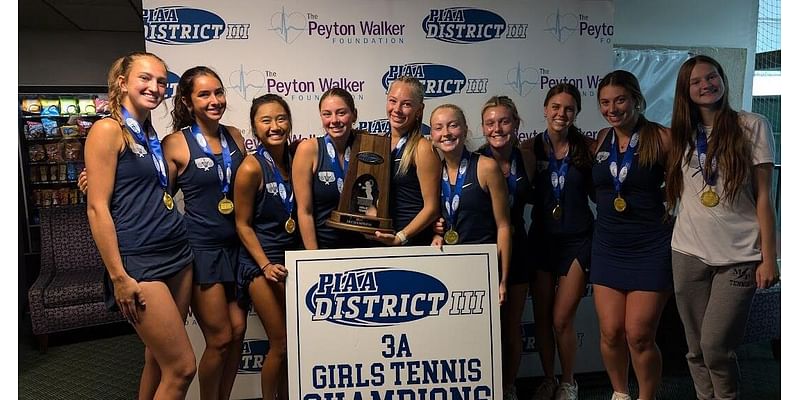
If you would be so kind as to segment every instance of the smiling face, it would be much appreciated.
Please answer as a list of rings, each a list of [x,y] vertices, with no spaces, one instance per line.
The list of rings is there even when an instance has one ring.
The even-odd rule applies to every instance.
[[[167,72],[166,67],[161,61],[154,57],[150,56],[142,56],[134,59],[130,67],[129,73],[125,76],[121,76],[117,78],[117,82],[124,96],[123,103],[127,108],[133,108],[144,111],[149,111],[155,109],[163,100],[167,85]]]
[[[716,67],[708,63],[698,62],[692,69],[689,82],[689,94],[691,101],[700,106],[708,106],[715,107],[724,94],[726,89],[722,78]]]
[[[424,106],[420,99],[420,95],[415,93],[412,85],[408,83],[398,81],[394,81],[390,87],[387,97],[386,110],[389,123],[393,131],[403,134],[413,127],[416,121],[421,118]]]
[[[253,123],[255,130],[255,135],[265,147],[272,147],[281,146],[286,142],[291,131],[291,122],[290,117],[286,109],[280,104],[276,102],[268,102],[259,106],[255,113]]]
[[[467,127],[462,113],[453,108],[446,106],[442,106],[433,111],[431,118],[431,138],[433,146],[445,153],[457,152],[460,153],[464,145],[464,141],[467,131]]]
[[[563,92],[551,97],[548,101],[544,108],[544,113],[547,123],[548,132],[561,134],[567,132],[569,127],[572,126],[577,115],[577,103],[573,96],[567,93]]]
[[[482,128],[483,134],[490,146],[496,149],[501,149],[511,144],[513,135],[515,135],[519,125],[519,121],[515,119],[513,113],[508,107],[501,105],[497,105],[485,109],[482,115]]]
[[[331,95],[322,100],[320,104],[320,115],[323,128],[327,134],[334,138],[346,137],[350,134],[352,126],[356,119],[355,113],[347,104],[343,98],[335,95]]]
[[[635,125],[639,114],[636,108],[636,103],[634,98],[623,86],[609,85],[602,88],[599,93],[599,97],[600,113],[613,128],[632,129]]]
[[[224,88],[219,80],[212,76],[208,75],[199,75],[194,78],[192,91],[189,97],[189,101],[183,100],[196,119],[207,121],[219,121],[222,117],[226,108],[226,100]]]

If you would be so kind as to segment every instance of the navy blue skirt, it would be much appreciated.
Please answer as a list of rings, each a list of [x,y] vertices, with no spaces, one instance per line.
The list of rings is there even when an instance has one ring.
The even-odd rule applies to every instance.
[[[670,290],[673,286],[671,256],[671,230],[664,229],[656,232],[641,232],[621,234],[603,234],[596,232],[594,236],[592,248],[592,267],[589,282],[624,291],[659,291]]]
[[[147,252],[146,254],[128,255],[122,255],[123,267],[129,276],[138,282],[164,281],[176,275],[191,263],[194,257],[192,250],[186,240],[171,247],[161,250]],[[107,309],[111,311],[118,311],[114,291],[114,286],[106,269],[104,276],[104,298]]]
[[[203,248],[193,247],[194,258],[193,271],[193,282],[196,284],[205,285],[219,283],[234,283],[236,280],[236,268],[238,264],[240,244],[236,243],[225,247],[213,248]]]
[[[249,291],[249,286],[254,279],[259,276],[264,274],[261,269],[252,258],[246,248],[242,247],[239,254],[239,263],[237,271],[236,288],[236,296],[238,305],[245,310],[249,309],[252,300]],[[276,263],[281,264],[285,263],[285,254],[283,250],[275,251],[264,250],[271,263]]]
[[[540,271],[549,272],[561,276],[566,276],[573,262],[577,260],[584,273],[588,274],[593,261],[592,254],[592,230],[584,233],[569,235],[547,235],[540,233],[533,239],[534,249],[534,269]]]

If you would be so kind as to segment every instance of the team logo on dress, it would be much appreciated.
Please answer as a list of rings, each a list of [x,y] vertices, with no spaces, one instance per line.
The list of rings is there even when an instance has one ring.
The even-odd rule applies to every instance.
[[[274,196],[278,194],[279,190],[278,185],[276,182],[269,182],[265,184],[265,190],[270,194]]]
[[[227,24],[221,17],[214,13],[206,10],[179,6],[169,6],[150,9],[143,9],[143,17],[145,40],[154,43],[166,45],[173,45],[194,44],[224,38],[230,40],[249,39],[249,24]],[[227,28],[228,34],[223,37]]]
[[[335,174],[331,171],[319,171],[318,174],[318,179],[326,185],[330,185],[332,183],[336,181]]]
[[[196,168],[201,169],[204,171],[209,171],[215,164],[214,160],[208,157],[201,157],[194,160],[196,167]]]
[[[143,157],[147,154],[148,154],[147,150],[145,147],[138,143],[134,143],[131,147],[131,151],[139,157]]]
[[[527,37],[527,24],[507,24],[503,17],[491,11],[482,9],[463,7],[453,7],[441,9],[431,9],[429,13],[422,21],[422,29],[426,34],[426,38],[440,40],[448,43],[469,44],[502,38],[513,39],[523,39]]]
[[[416,77],[422,83],[425,90],[425,97],[431,98],[463,93],[486,93],[488,84],[488,78],[477,78],[467,79],[465,75],[460,71],[453,67],[445,65],[428,63],[410,63],[401,65],[390,65],[388,71],[382,76],[382,85],[388,91],[390,85],[397,78],[404,75]]]
[[[313,321],[325,321],[337,324],[359,327],[389,326],[414,321],[431,316],[438,316],[448,301],[448,290],[442,282],[432,276],[415,271],[385,267],[375,267],[341,272],[319,274],[319,280],[306,293],[305,302]],[[478,307],[483,308],[484,295],[479,301]]]
[[[266,340],[255,339],[257,340],[245,340],[242,345],[242,350],[241,361],[238,370],[238,374],[260,374],[264,360],[269,349],[269,342]]]
[[[602,152],[598,152],[596,156],[596,161],[599,163],[601,163],[610,157],[610,153],[606,151],[600,151]]]

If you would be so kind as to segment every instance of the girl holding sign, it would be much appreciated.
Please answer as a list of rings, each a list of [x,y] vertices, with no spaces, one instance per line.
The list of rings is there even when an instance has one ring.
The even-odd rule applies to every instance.
[[[292,127],[291,112],[284,99],[274,94],[266,94],[253,100],[250,112],[252,131],[260,143],[255,153],[246,157],[238,171],[234,188],[236,228],[244,249],[240,253],[240,264],[237,278],[241,305],[246,306],[251,301],[266,331],[269,341],[269,351],[263,364],[261,376],[263,398],[288,399],[287,355],[285,301],[285,281],[287,274],[284,251],[299,249],[300,242],[297,232],[295,204],[290,171],[291,162],[288,145]]]
[[[172,126],[175,132],[165,137],[162,144],[170,172],[177,174],[176,182],[184,197],[186,223],[189,242],[195,255],[193,277],[192,310],[204,335],[206,346],[198,368],[200,395],[202,399],[229,398],[241,359],[242,341],[246,324],[246,313],[236,305],[235,282],[240,244],[236,233],[233,209],[233,192],[235,174],[244,157],[244,142],[239,129],[219,123],[226,109],[225,90],[218,75],[208,67],[196,66],[185,71],[178,82],[172,114]]]
[[[595,305],[600,325],[601,354],[617,400],[628,399],[628,366],[630,357],[638,381],[639,399],[654,399],[661,378],[662,362],[655,338],[662,310],[672,291],[670,244],[672,224],[666,212],[662,187],[666,162],[670,147],[670,131],[661,125],[647,120],[644,115],[646,104],[636,77],[628,71],[617,70],[605,75],[598,87],[598,100],[601,113],[611,126],[600,131],[592,174],[597,206],[597,217],[592,244],[590,280],[593,284]]]
[[[774,141],[769,123],[760,115],[731,109],[728,98],[727,79],[720,64],[712,58],[700,55],[687,60],[680,68],[677,79],[671,132],[675,135],[672,161],[668,170],[667,197],[670,206],[676,210],[677,218],[672,239],[672,262],[677,307],[685,330],[688,347],[687,360],[699,399],[725,399],[737,397],[739,371],[737,366],[735,350],[743,339],[749,309],[756,288],[768,288],[777,282],[775,212],[771,192],[774,161]]]
[[[142,398],[184,398],[196,371],[194,354],[184,326],[192,291],[192,251],[186,238],[186,227],[172,200],[174,171],[167,167],[159,140],[150,120],[150,114],[163,100],[167,84],[167,69],[163,60],[151,53],[136,52],[120,58],[113,63],[108,75],[110,117],[99,120],[92,127],[87,138],[85,152],[88,179],[93,183],[88,189],[87,214],[93,237],[106,268],[105,284],[107,305],[111,308],[118,307],[122,314],[133,326],[145,345],[145,363],[139,390]]]

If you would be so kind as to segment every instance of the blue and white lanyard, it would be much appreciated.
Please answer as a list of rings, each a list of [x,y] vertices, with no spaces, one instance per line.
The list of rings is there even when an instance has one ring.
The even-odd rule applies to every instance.
[[[634,153],[639,141],[639,134],[637,130],[632,134],[631,138],[627,146],[623,161],[622,167],[618,169],[617,161],[618,157],[618,149],[615,143],[616,136],[613,128],[610,133],[611,135],[611,148],[609,160],[610,160],[609,167],[614,183],[615,189],[618,195],[621,190],[621,184],[625,181],[627,174],[630,170],[633,159]]]
[[[708,174],[706,173],[705,164],[707,160],[707,151],[708,147],[707,134],[705,127],[698,123],[696,139],[696,144],[698,156],[699,168],[701,170],[704,181],[709,186],[714,186],[717,178],[717,159],[712,157],[710,170]]]
[[[265,149],[263,145],[259,145],[255,151],[263,157],[264,157],[272,170],[275,182],[277,185],[278,192],[287,213],[291,218],[293,208],[294,194],[290,185],[286,184],[274,160],[267,150]],[[266,184],[266,176],[265,178],[265,186]]]
[[[221,191],[225,197],[230,189],[230,184],[232,176],[232,172],[231,168],[232,164],[232,160],[227,141],[224,132],[224,128],[220,125],[218,129],[220,140],[223,164],[222,166],[217,163],[217,170],[220,181]],[[191,127],[191,132],[200,147],[206,155],[212,159],[215,158],[209,146],[198,125],[195,122]]]
[[[516,192],[518,178],[517,169],[517,164],[518,156],[512,148],[512,152],[510,158],[510,163],[509,174],[507,178],[506,178],[508,190],[508,195],[509,207],[513,207],[514,203],[514,196]],[[486,146],[483,151],[484,155],[489,157],[493,157],[492,151],[490,147]]]
[[[325,135],[324,139],[326,148],[326,152],[330,160],[337,183],[337,187],[340,194],[343,190],[344,176],[349,166],[350,150],[350,145],[347,146],[344,154],[343,169],[339,163],[335,147],[329,135]]]
[[[548,153],[549,162],[548,166],[553,194],[556,204],[560,204],[561,198],[561,193],[565,185],[566,176],[568,172],[570,159],[568,150],[560,166],[558,166],[558,162],[555,155],[555,150],[549,137],[547,130],[545,130],[543,136],[544,141],[546,142],[550,149]],[[611,175],[615,175],[615,170]]]
[[[467,168],[469,163],[469,153],[465,147],[462,151],[461,159],[458,168],[456,181],[452,192],[449,177],[446,162],[442,161],[442,174],[441,195],[445,205],[445,215],[448,225],[451,229],[455,226],[462,188],[466,175]]]
[[[166,193],[168,189],[168,178],[165,164],[160,142],[156,133],[148,118],[145,123],[146,134],[140,125],[123,106],[121,109],[122,116],[125,124],[128,129],[133,135],[138,144],[148,147],[156,169],[158,173],[159,181],[162,188]]]

